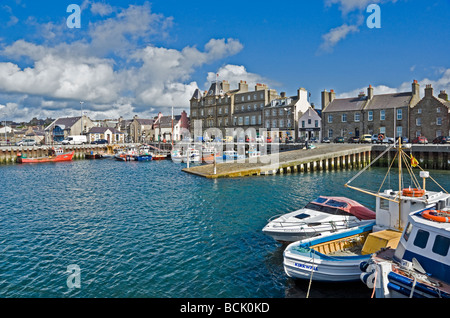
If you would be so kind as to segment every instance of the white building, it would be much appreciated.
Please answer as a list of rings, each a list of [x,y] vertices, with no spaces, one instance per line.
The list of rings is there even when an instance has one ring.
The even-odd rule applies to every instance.
[[[309,106],[306,111],[299,113],[298,128],[298,136],[303,139],[310,140],[314,138],[318,141],[322,141],[321,126],[321,117],[317,111],[313,107]]]

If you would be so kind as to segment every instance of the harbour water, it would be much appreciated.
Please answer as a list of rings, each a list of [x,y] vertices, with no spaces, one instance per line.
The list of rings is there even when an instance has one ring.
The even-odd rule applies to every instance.
[[[374,209],[375,198],[348,189],[343,186],[358,170],[351,170],[229,179],[209,180],[184,173],[180,169],[185,166],[168,161],[156,162],[122,162],[111,160],[86,161],[53,164],[0,166],[0,228],[0,297],[7,298],[62,298],[69,297],[92,298],[298,298],[305,298],[309,282],[295,282],[284,274],[282,263],[284,246],[260,232],[270,217],[300,208],[319,195],[345,196],[350,197]],[[326,284],[313,282],[309,294],[311,298],[333,297],[369,298],[372,292],[361,283],[341,284]],[[377,189],[385,175],[385,168],[371,168],[361,177],[360,186]],[[80,268],[79,288],[68,288],[71,273],[66,271],[70,264]],[[433,171],[433,177],[445,187],[450,188],[449,171]]]

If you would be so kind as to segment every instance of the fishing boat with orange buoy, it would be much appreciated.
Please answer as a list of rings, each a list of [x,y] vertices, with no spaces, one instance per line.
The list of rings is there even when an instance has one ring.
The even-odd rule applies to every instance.
[[[365,266],[371,259],[371,255],[382,250],[394,250],[401,248],[399,244],[403,231],[407,226],[408,217],[412,214],[420,213],[426,210],[439,210],[450,203],[450,195],[442,191],[429,191],[424,187],[429,174],[423,170],[420,175],[423,179],[423,186],[421,186],[407,161],[412,158],[405,152],[411,145],[402,145],[401,140],[390,146],[368,166],[359,172],[349,181],[344,186],[376,197],[376,219],[372,224],[364,225],[324,237],[316,237],[292,243],[285,249],[283,256],[284,269],[287,275],[295,279],[304,279],[312,281],[338,282],[355,281],[362,279],[361,274],[367,274]],[[398,148],[396,154],[378,191],[369,190],[351,185],[351,183],[387,152],[394,147]],[[396,158],[398,162],[398,190],[389,189],[381,191]],[[404,169],[411,176],[411,186],[405,187],[406,179],[403,175]],[[406,169],[402,168],[406,164]]]
[[[417,165],[420,169],[420,176],[423,180],[423,186],[412,189],[404,189],[400,199],[421,209],[414,208],[407,216],[407,222],[403,228],[397,248],[384,248],[374,253],[368,261],[361,264],[362,273],[361,279],[373,292],[372,296],[378,298],[450,298],[450,194],[431,177],[428,171],[425,171]],[[431,191],[426,188],[426,182],[429,178],[433,180],[441,191]],[[423,195],[419,196],[417,190],[423,191]]]
[[[28,158],[25,154],[19,153],[17,155],[16,162],[19,163],[38,163],[59,162],[70,161],[72,160],[74,155],[74,151],[70,152],[66,152],[61,148],[50,148],[47,156],[40,157],[34,158]]]

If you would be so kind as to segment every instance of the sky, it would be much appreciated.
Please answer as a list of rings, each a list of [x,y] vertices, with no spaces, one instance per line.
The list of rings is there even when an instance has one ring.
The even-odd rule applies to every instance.
[[[135,114],[142,118],[150,118],[161,112],[165,115],[178,114],[184,110],[189,113],[189,101],[196,88],[206,91],[213,80],[229,80],[232,90],[244,79],[252,90],[256,83],[262,83],[293,96],[301,86],[311,93],[311,102],[320,107],[320,91],[334,89],[338,97],[355,96],[372,84],[376,94],[411,90],[412,80],[419,80],[422,96],[426,84],[432,84],[436,96],[441,89],[450,92],[450,0],[386,0],[245,1],[161,0],[147,1],[93,0],[0,0],[0,120],[28,121],[35,117],[42,119],[86,115],[93,119],[132,118]],[[80,7],[80,28],[73,27],[75,11],[67,10],[72,3]],[[377,10],[367,10],[377,4]]]

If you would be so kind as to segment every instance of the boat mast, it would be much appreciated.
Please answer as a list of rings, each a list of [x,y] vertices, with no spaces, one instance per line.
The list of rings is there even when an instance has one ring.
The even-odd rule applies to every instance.
[[[398,202],[398,214],[399,212],[398,221],[398,228],[401,232],[402,231],[401,224],[401,204],[402,184],[402,166],[403,152],[401,140],[401,137],[399,137],[398,142],[398,158],[399,178],[399,183]]]

